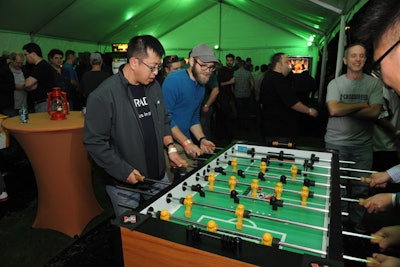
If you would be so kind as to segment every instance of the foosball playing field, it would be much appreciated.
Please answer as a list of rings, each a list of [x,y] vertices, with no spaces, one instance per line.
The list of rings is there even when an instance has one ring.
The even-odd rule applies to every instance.
[[[342,253],[334,245],[336,240],[341,248],[341,240],[340,225],[336,230],[332,228],[333,215],[340,222],[340,210],[332,212],[332,202],[340,203],[338,176],[338,165],[333,153],[259,146],[243,144],[236,144],[209,159],[203,167],[193,171],[179,183],[171,188],[155,201],[139,212],[162,221],[186,227],[186,235],[190,242],[200,240],[204,236],[211,236],[221,240],[222,246],[239,249],[249,243],[276,248],[280,250],[301,255],[305,254],[320,259],[338,259]],[[332,196],[333,186],[337,194]]]

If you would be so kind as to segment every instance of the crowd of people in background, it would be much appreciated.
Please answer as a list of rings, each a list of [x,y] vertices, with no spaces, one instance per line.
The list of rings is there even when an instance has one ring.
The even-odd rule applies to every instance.
[[[166,55],[163,47],[156,38],[147,35],[131,38],[127,54],[127,64],[120,67],[119,72],[114,75],[107,59],[99,52],[77,53],[71,50],[63,51],[53,48],[45,57],[37,43],[27,43],[21,51],[2,55],[0,62],[0,113],[10,116],[17,116],[20,105],[27,105],[32,112],[46,112],[47,93],[54,87],[59,87],[70,96],[70,110],[79,110],[87,106],[87,115],[85,119],[84,142],[90,154],[98,165],[104,169],[112,180],[137,186],[142,189],[157,192],[163,188],[148,184],[140,184],[143,175],[160,180],[174,180],[168,172],[169,168],[186,167],[192,158],[214,151],[216,145],[224,146],[234,140],[236,132],[257,131],[267,145],[278,138],[287,142],[295,141],[302,129],[314,124],[323,111],[316,103],[316,84],[308,70],[291,64],[287,54],[282,52],[272,55],[271,61],[254,67],[250,56],[245,60],[230,53],[226,54],[224,63],[216,58],[212,49],[206,44],[197,45],[190,52],[187,59],[173,55]],[[374,40],[376,54],[381,55],[372,71],[378,76],[383,75],[383,82],[365,73],[364,67],[368,49],[360,43],[351,44],[346,48],[343,59],[346,69],[343,75],[331,80],[327,87],[326,109],[328,116],[325,135],[326,149],[337,150],[341,160],[355,161],[358,169],[371,170],[373,166],[381,172],[371,175],[371,187],[384,187],[390,182],[400,182],[399,139],[400,135],[399,96],[400,83],[393,75],[399,75],[384,68],[384,57],[389,63],[389,54],[399,53],[398,36],[393,39],[390,34],[393,27],[398,27],[399,21],[382,24],[382,28],[373,28],[376,36],[365,35]],[[352,181],[346,182],[343,196],[355,198],[367,198],[366,204],[346,208],[351,230],[361,233],[367,233],[363,220],[364,212],[380,212],[400,205],[400,194],[370,196],[369,185]],[[107,191],[118,216],[126,210],[117,205],[120,200],[134,207],[140,203],[139,193],[130,193],[107,184]],[[400,235],[399,226],[378,231],[388,243],[381,242],[382,249],[392,244],[393,235]],[[392,6],[399,7],[392,2],[377,4],[372,13],[389,14]],[[394,262],[393,266],[399,266],[400,259],[379,255],[373,255],[380,261]],[[0,178],[0,201],[8,199],[4,183]],[[108,117],[113,119],[107,122],[102,117]],[[386,43],[395,44],[391,47],[386,47]],[[136,112],[128,112],[133,106]],[[355,172],[356,177],[363,175]]]
[[[26,105],[31,112],[46,111],[47,107],[47,92],[54,87],[60,87],[62,91],[67,93],[70,107],[70,110],[81,110],[85,105],[86,98],[88,93],[96,88],[99,83],[112,74],[111,61],[103,59],[108,55],[97,52],[84,52],[80,53],[70,50],[63,51],[55,48],[50,50],[47,55],[44,55],[40,46],[35,43],[30,43],[25,45],[21,52],[13,52],[9,53],[5,51],[0,58],[0,100],[0,112],[6,115],[11,116],[16,116],[21,105]],[[84,78],[85,73],[87,77]]]
[[[10,116],[18,115],[18,111],[21,106],[27,106],[30,112],[47,112],[47,93],[55,87],[60,87],[63,92],[67,93],[68,98],[69,110],[82,110],[87,104],[88,97],[99,85],[113,74],[110,57],[99,52],[78,52],[71,50],[63,51],[57,48],[51,49],[46,56],[39,45],[35,43],[28,43],[22,47],[21,52],[8,53],[4,52],[0,59],[0,113]],[[216,147],[210,140],[215,139],[220,140],[219,146],[223,146],[231,142],[235,137],[235,132],[247,132],[256,129],[261,136],[266,134],[262,129],[263,112],[260,96],[262,81],[272,64],[267,63],[254,67],[250,56],[244,60],[239,56],[227,54],[225,67],[221,61],[216,59],[207,81],[200,83],[204,88],[204,94],[190,97],[198,99],[199,105],[194,110],[194,116],[200,120],[192,125],[200,125],[185,130],[185,137],[189,140],[202,138],[202,144],[195,143],[192,149],[184,149],[190,156],[201,155],[200,147]],[[166,55],[163,59],[155,78],[163,89],[166,96],[171,91],[163,88],[169,88],[171,79],[167,79],[173,72],[190,73],[197,68],[191,67],[190,62],[192,50],[187,58],[174,55]],[[307,75],[312,81],[304,88],[305,83],[301,84],[298,94],[299,99],[310,92],[315,92],[315,85],[311,76]],[[293,78],[289,87],[295,86]],[[4,186],[0,190],[6,194]],[[167,107],[170,100],[166,98]],[[195,71],[196,78],[200,74]],[[174,126],[174,119],[170,119]],[[241,123],[234,123],[239,119]],[[175,141],[180,139],[176,137]]]
[[[70,110],[80,110],[86,106],[86,100],[89,94],[104,80],[113,74],[111,64],[112,60],[108,55],[97,52],[78,52],[70,50],[63,51],[55,48],[49,51],[47,56],[43,55],[40,47],[34,43],[30,43],[25,47],[24,52],[4,52],[0,58],[0,88],[0,112],[8,116],[16,116],[21,105],[26,105],[31,112],[46,111],[46,94],[52,87],[60,87],[62,91],[67,93]],[[223,145],[233,141],[235,131],[249,131],[255,128],[259,129],[259,134],[263,135],[261,119],[260,90],[262,80],[266,72],[271,66],[270,62],[254,67],[249,56],[244,60],[239,56],[228,54],[226,58],[226,66],[219,60],[216,64],[216,69],[212,74],[211,81],[206,87],[206,92],[201,108],[201,115],[202,125],[208,136],[220,139]],[[296,96],[307,105],[313,104],[316,87],[315,82],[307,70],[300,74],[287,73],[296,92]],[[174,55],[166,55],[162,61],[162,67],[155,78],[162,85],[166,77],[173,71],[188,68],[187,58]],[[236,127],[233,119],[238,119],[245,124]],[[33,89],[32,84],[39,85],[38,89]],[[229,78],[227,83],[222,79]],[[223,127],[216,127],[216,125],[223,125]],[[228,73],[225,78],[223,73]]]

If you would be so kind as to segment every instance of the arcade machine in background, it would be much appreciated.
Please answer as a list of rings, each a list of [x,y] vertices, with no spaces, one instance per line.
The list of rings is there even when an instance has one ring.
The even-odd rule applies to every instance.
[[[112,70],[114,74],[118,73],[119,69],[120,66],[127,63],[127,59],[126,54],[128,48],[128,44],[126,43],[119,43],[117,44],[112,44],[112,51],[111,53],[107,53],[105,54],[111,58],[112,58]]]

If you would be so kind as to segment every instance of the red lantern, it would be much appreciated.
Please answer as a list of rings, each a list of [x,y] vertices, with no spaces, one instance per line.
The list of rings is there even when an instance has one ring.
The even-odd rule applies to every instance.
[[[47,102],[47,111],[50,116],[51,116],[51,120],[65,120],[66,116],[69,112],[69,108],[68,104],[67,95],[66,93],[61,91],[61,88],[57,87],[54,87],[52,92],[47,93],[48,97]]]

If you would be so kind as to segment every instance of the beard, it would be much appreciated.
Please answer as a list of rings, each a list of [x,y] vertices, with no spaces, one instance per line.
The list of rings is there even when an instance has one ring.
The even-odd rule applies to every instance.
[[[208,81],[211,75],[211,73],[208,75],[203,74],[199,72],[195,66],[193,66],[192,71],[193,77],[194,77],[196,82],[202,85],[205,85]]]

